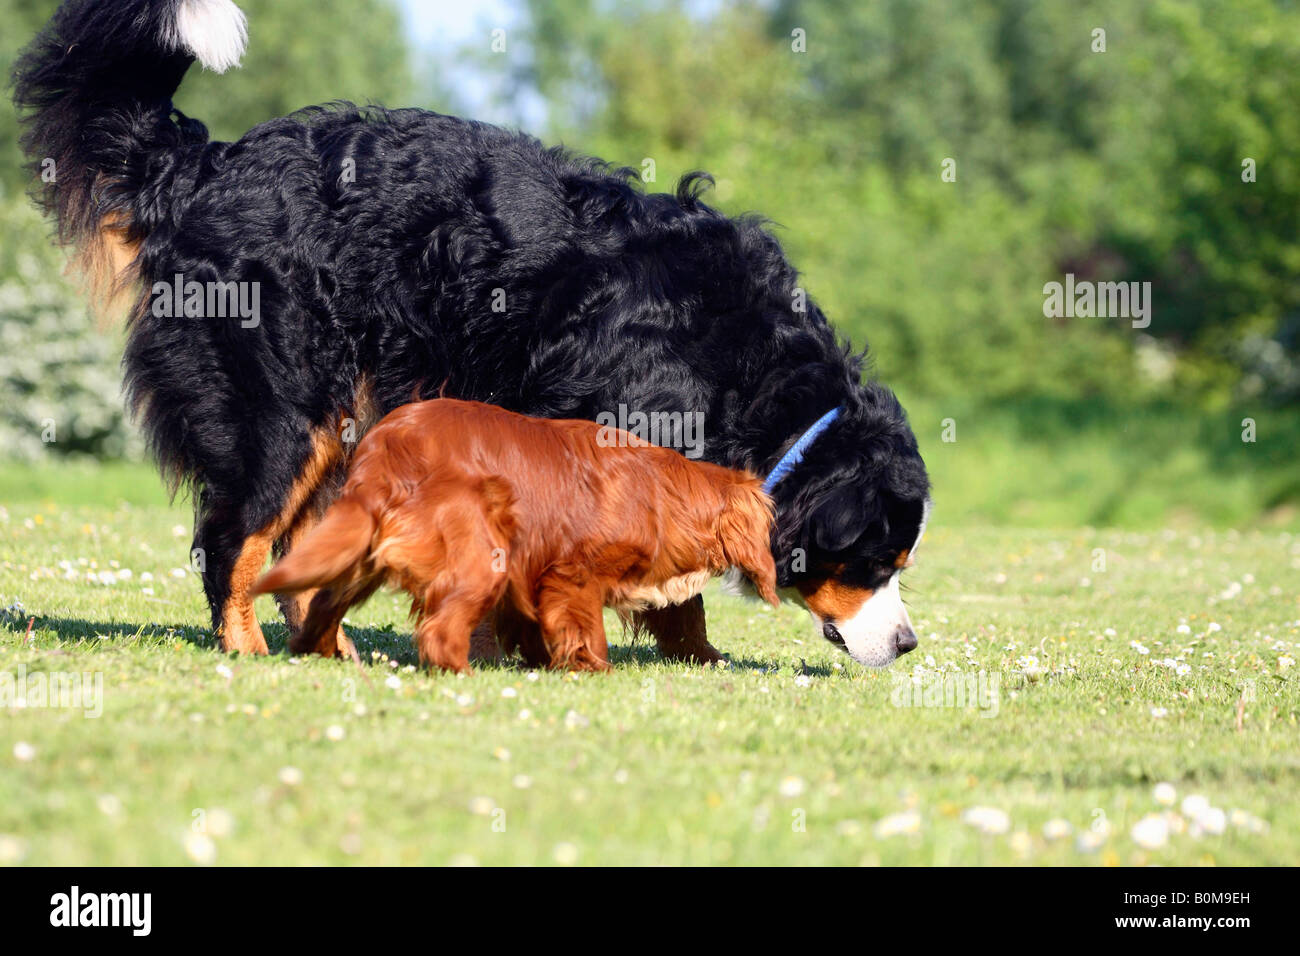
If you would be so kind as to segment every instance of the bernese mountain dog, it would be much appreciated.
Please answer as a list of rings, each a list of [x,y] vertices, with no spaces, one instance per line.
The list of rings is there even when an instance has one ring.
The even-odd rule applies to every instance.
[[[760,218],[724,216],[699,200],[704,175],[687,175],[673,195],[643,193],[632,173],[498,127],[417,109],[315,107],[259,125],[235,142],[210,142],[205,126],[174,108],[171,98],[193,61],[218,72],[237,65],[246,43],[246,19],[231,0],[67,0],[15,64],[15,102],[24,116],[24,147],[61,241],[73,246],[100,305],[130,311],[124,366],[128,401],[172,487],[191,491],[196,511],[195,543],[214,626],[228,651],[267,652],[251,589],[270,555],[288,553],[338,495],[358,440],[381,416],[416,397],[446,396],[488,402],[535,417],[596,419],[608,415],[700,415],[703,427],[691,452],[720,465],[764,475],[777,512],[770,541],[781,588],[809,609],[821,634],[864,664],[882,666],[917,643],[898,589],[929,515],[929,482],[913,433],[892,392],[862,378],[861,360],[840,342]],[[681,604],[643,611],[640,622],[668,658],[713,661],[699,596]],[[291,596],[280,602],[291,633],[301,632],[306,602]]]
[[[698,595],[709,578],[734,568],[773,606],[779,603],[770,546],[772,507],[756,476],[698,461],[590,421],[529,418],[493,405],[445,398],[399,406],[361,440],[342,493],[312,530],[258,582],[253,592],[312,594],[303,629],[290,640],[290,651],[358,655],[341,626],[345,613],[387,582],[411,595],[418,655],[426,665],[467,672],[472,632],[489,615],[508,655],[518,649],[528,665],[577,670],[610,669],[601,608],[609,606],[624,614],[681,603]]]

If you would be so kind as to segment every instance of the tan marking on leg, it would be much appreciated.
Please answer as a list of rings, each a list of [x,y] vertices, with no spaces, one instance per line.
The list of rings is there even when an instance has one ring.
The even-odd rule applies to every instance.
[[[230,579],[230,595],[222,609],[221,641],[226,652],[237,651],[248,654],[267,654],[269,650],[257,620],[250,591],[269,555],[274,538],[272,534],[262,532],[247,538],[233,567]]]
[[[232,570],[229,583],[229,597],[222,611],[222,646],[227,651],[237,650],[246,653],[267,654],[269,650],[257,621],[250,592],[265,564],[273,544],[291,528],[341,452],[337,435],[322,428],[314,434],[311,454],[286,497],[285,506],[278,515],[246,540]],[[343,634],[338,647],[346,653],[352,645]]]
[[[331,501],[319,493],[332,468],[349,457],[367,430],[381,417],[369,377],[363,374],[357,378],[352,407],[339,409],[336,433],[332,435],[322,428],[314,437],[312,455],[295,485],[286,504],[285,513],[293,512],[280,541],[284,554],[288,554],[299,540],[318,524]],[[293,638],[302,630],[311,602],[320,589],[309,589],[295,594],[277,595],[277,601]],[[353,656],[357,652],[341,626],[337,634],[338,651]]]
[[[823,621],[840,621],[852,619],[873,593],[872,589],[848,586],[832,578],[825,581],[800,583],[797,587],[807,607]]]
[[[296,481],[281,516],[290,515],[280,540],[285,555],[320,522],[332,499],[320,493],[325,481],[333,467],[350,457],[360,439],[373,423],[380,417],[369,378],[363,374],[357,379],[352,408],[339,408],[337,426],[334,435],[321,428],[314,437],[312,455]],[[320,589],[310,589],[276,597],[291,633],[297,633],[305,620],[309,606]],[[343,649],[350,644],[340,626],[339,631],[339,648]]]
[[[286,505],[278,519],[282,525],[281,532],[290,527],[294,520],[302,516],[302,509],[319,488],[333,466],[344,457],[344,451],[338,435],[326,428],[320,428],[312,435],[312,449],[308,460],[300,471],[286,499]]]
[[[340,436],[322,428],[314,434],[311,455],[293,485],[279,520],[287,530],[281,533],[290,539],[285,552],[321,520],[328,502],[314,500],[332,469],[346,454]],[[307,610],[318,589],[311,589],[289,597],[296,606],[299,627],[305,619]],[[340,625],[337,635],[339,651],[356,653]],[[292,631],[296,627],[285,615]]]

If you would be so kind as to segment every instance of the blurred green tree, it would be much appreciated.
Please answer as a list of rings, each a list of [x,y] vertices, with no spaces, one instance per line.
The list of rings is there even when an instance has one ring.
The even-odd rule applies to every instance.
[[[1090,395],[1121,390],[1131,398],[1172,386],[1199,402],[1258,396],[1285,403],[1300,400],[1300,282],[1300,180],[1296,147],[1300,144],[1300,6],[1280,0],[1164,0],[1138,5],[1086,0],[1066,5],[1024,0],[780,0],[774,6],[743,0],[716,9],[669,0],[629,6],[586,0],[528,0],[534,55],[521,77],[546,97],[556,131],[623,163],[655,158],[659,188],[682,170],[703,165],[720,177],[714,201],[731,210],[756,208],[782,223],[781,236],[840,329],[878,345],[882,371],[932,395]],[[1139,336],[1124,319],[1044,319],[1042,285],[1069,272],[1093,281],[1151,281],[1155,300],[1153,322]],[[1155,341],[1175,371],[1149,361]],[[956,182],[943,182],[939,169],[950,159]],[[1242,181],[1245,160],[1254,160],[1255,181]]]
[[[918,24],[914,4],[813,4],[809,17],[745,2],[703,15],[687,13],[678,3],[606,8],[581,0],[554,3],[530,3],[535,34],[531,81],[547,96],[558,133],[615,161],[641,168],[647,157],[655,162],[655,189],[663,189],[688,168],[706,167],[719,179],[712,201],[729,211],[759,210],[768,217],[834,323],[859,346],[870,341],[882,376],[932,396],[974,392],[992,398],[1040,392],[1083,395],[1131,383],[1130,351],[1112,327],[1052,327],[1043,319],[1041,286],[1054,267],[1044,216],[1023,200],[1024,189],[996,175],[1012,125],[1012,103],[993,49],[997,29],[968,24],[938,6]],[[949,94],[927,97],[927,76],[950,74]],[[957,158],[957,182],[942,181],[942,162]],[[875,61],[878,48],[889,48],[898,65],[890,69]],[[890,83],[891,92],[864,93],[876,83]],[[577,19],[582,28],[565,35],[562,24]]]
[[[1159,311],[1150,331],[1181,349],[1184,382],[1218,400],[1231,396],[1300,404],[1300,158],[1300,6],[1275,0],[1165,0],[1140,7],[1140,37],[1118,61],[1124,92],[1099,105],[1113,134],[1098,144],[1097,161],[1106,176],[1092,234],[1073,237],[1077,248],[1111,247],[1120,251],[1129,277],[1154,281]]]

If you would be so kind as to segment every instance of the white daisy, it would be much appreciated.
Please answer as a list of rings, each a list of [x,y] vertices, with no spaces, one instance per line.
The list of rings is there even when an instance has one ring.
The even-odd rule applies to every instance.
[[[997,808],[981,806],[976,806],[967,809],[963,814],[962,821],[987,834],[996,835],[1006,833],[1010,827],[1010,818],[1006,812]]]
[[[1149,850],[1157,849],[1165,845],[1169,838],[1169,823],[1162,814],[1148,814],[1136,823],[1131,830],[1130,836],[1139,846]]]
[[[919,831],[921,827],[921,817],[916,811],[910,810],[884,817],[875,824],[874,831],[877,838],[886,838],[899,835],[913,834]]]

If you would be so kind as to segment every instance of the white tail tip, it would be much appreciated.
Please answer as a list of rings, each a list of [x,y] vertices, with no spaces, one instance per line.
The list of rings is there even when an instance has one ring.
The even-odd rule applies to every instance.
[[[179,0],[174,9],[174,21],[165,38],[173,48],[183,48],[194,56],[204,68],[220,73],[238,65],[247,45],[247,23],[244,13],[230,0]]]

